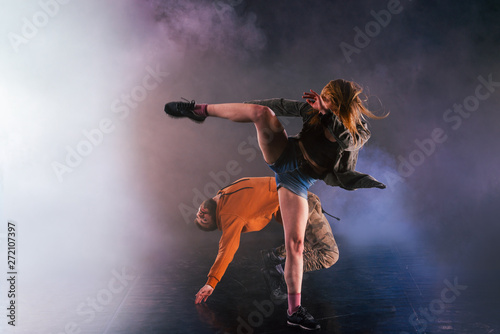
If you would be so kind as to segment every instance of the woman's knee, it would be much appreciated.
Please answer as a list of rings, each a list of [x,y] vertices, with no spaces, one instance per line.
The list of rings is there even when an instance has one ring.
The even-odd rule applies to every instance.
[[[283,131],[283,127],[275,114],[269,107],[258,105],[254,105],[252,112],[253,122],[260,128],[266,128],[270,130],[274,133],[275,132]]]
[[[260,123],[269,120],[274,114],[272,110],[268,107],[259,105],[252,105],[252,116],[254,123]]]
[[[286,251],[288,256],[302,256],[302,255],[304,251],[304,240],[305,239],[298,236],[296,237],[291,237],[286,244]]]

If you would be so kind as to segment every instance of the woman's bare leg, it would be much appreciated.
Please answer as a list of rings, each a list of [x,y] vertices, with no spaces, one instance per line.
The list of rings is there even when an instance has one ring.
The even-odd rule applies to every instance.
[[[285,278],[289,294],[296,294],[301,293],[303,270],[303,256],[305,232],[308,216],[308,204],[306,199],[297,195],[285,188],[281,187],[278,191],[279,201],[282,217],[285,235],[286,260],[285,267]]]
[[[274,163],[285,149],[287,142],[287,135],[282,125],[272,110],[268,107],[252,104],[232,103],[226,104],[208,104],[207,109],[207,115],[227,119],[236,122],[253,122],[257,131],[259,145],[265,160],[268,164]]]

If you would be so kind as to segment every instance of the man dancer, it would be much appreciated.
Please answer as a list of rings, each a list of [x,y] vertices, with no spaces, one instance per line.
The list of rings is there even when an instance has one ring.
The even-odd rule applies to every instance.
[[[198,227],[205,231],[212,231],[218,229],[222,231],[217,258],[210,270],[206,284],[197,292],[195,303],[198,304],[207,300],[222,277],[233,258],[239,246],[241,233],[259,231],[265,227],[273,217],[281,223],[281,216],[279,210],[278,194],[274,177],[258,177],[241,179],[222,189],[212,198],[205,201],[200,205],[195,222]],[[309,215],[305,234],[304,255],[304,272],[331,267],[338,259],[339,252],[329,224],[323,213],[319,199],[316,195],[308,192]],[[261,251],[265,266],[263,272],[271,291],[271,299],[283,299],[287,297],[282,265],[286,257],[284,244],[273,250]]]

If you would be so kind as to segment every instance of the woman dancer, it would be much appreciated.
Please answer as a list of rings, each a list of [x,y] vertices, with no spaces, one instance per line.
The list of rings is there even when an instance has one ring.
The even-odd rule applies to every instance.
[[[301,102],[282,99],[274,99],[239,103],[217,104],[197,104],[193,101],[189,102],[171,102],[166,104],[165,112],[174,117],[186,117],[201,123],[209,116],[223,118],[236,122],[252,122],[256,127],[259,145],[265,161],[275,173],[277,187],[284,228],[286,253],[285,274],[288,296],[287,324],[308,329],[319,329],[320,326],[301,304],[301,293],[303,270],[303,257],[304,237],[308,213],[307,190],[316,180],[321,179],[329,185],[351,190],[359,188],[386,188],[383,184],[366,174],[354,171],[360,149],[371,136],[363,116],[378,119],[383,117],[376,116],[365,107],[360,97],[362,90],[357,84],[341,79],[328,82],[320,94],[311,90],[301,96],[308,102]],[[288,137],[277,116],[288,116],[303,117],[303,128],[297,136]]]

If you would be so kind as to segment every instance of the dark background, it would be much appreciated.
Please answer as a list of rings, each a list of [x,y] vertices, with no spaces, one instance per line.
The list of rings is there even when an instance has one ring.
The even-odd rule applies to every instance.
[[[456,265],[481,275],[496,275],[499,267],[494,257],[499,229],[495,213],[499,195],[498,158],[495,147],[498,137],[498,88],[473,111],[465,118],[449,110],[475,93],[479,76],[500,82],[497,63],[500,33],[495,17],[499,10],[495,2],[446,2],[404,1],[399,4],[400,13],[392,14],[390,22],[358,53],[352,53],[348,62],[339,45],[343,42],[355,47],[355,26],[365,31],[365,25],[374,19],[371,13],[387,9],[387,1],[327,2],[323,1],[297,2],[234,2],[235,7],[225,7],[217,3],[207,9],[202,3],[182,2],[175,6],[170,2],[155,2],[157,20],[167,27],[163,37],[183,51],[183,59],[170,66],[169,86],[163,101],[175,100],[182,96],[208,103],[235,102],[261,98],[282,97],[299,100],[302,92],[312,88],[318,91],[331,79],[342,78],[360,83],[368,94],[370,107],[381,114],[391,112],[387,119],[371,121],[372,139],[360,154],[358,169],[370,173],[389,186],[386,190],[359,190],[353,193],[330,188],[319,182],[312,189],[320,195],[326,209],[342,217],[337,230],[362,243],[417,239],[445,265]],[[234,177],[272,175],[259,156],[247,163],[252,156],[239,153],[238,146],[254,133],[254,126],[210,119],[202,126],[187,121],[155,120],[154,133],[162,135],[164,145],[153,145],[146,139],[142,145],[154,163],[142,168],[157,188],[151,189],[157,201],[171,196],[167,181],[157,182],[161,178],[172,178],[178,200],[189,205],[195,196],[193,191],[213,181],[207,173],[225,171],[228,160],[236,160],[243,170]],[[172,223],[178,220],[177,200],[161,207],[161,215],[172,217],[168,229],[185,233],[186,225]],[[301,124],[292,119],[287,126],[289,134],[295,134]],[[434,129],[441,129],[439,137],[445,142],[429,144]],[[177,140],[174,155],[163,146]],[[426,143],[428,152],[423,152],[416,142]],[[145,127],[150,127],[150,120],[141,119]],[[177,177],[180,168],[187,177]],[[170,162],[159,160],[168,155]],[[414,167],[409,173],[408,161]]]

